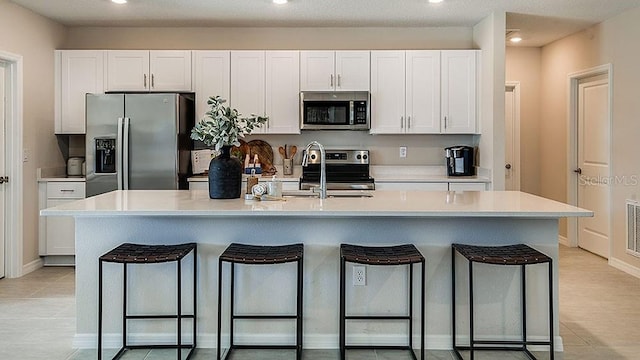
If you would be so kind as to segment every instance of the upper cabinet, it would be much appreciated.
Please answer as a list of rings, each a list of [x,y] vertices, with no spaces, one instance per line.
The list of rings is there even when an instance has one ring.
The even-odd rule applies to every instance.
[[[265,51],[231,51],[231,75],[230,98],[230,106],[238,110],[244,118],[253,114],[261,116],[265,116]]]
[[[266,108],[265,112],[269,117],[266,127],[262,127],[267,133],[276,134],[300,134],[299,115],[299,107],[300,97],[299,90],[299,51],[266,51]]]
[[[300,91],[369,91],[370,87],[370,51],[300,51]]]
[[[106,54],[106,91],[192,91],[191,58],[191,51],[155,50],[150,51],[144,50],[108,50]]]
[[[414,51],[371,51],[371,77],[372,119],[371,134],[404,134],[477,133],[476,106],[476,72],[477,50],[441,51],[435,50],[418,50]]]
[[[193,78],[194,90],[196,94],[196,120],[202,119],[209,108],[207,101],[209,97],[220,96],[228,101],[230,97],[230,51],[193,51]]]
[[[442,99],[441,115],[442,117],[442,132],[459,134],[466,133],[477,133],[477,65],[479,58],[479,50],[443,50],[441,59],[442,63],[442,85],[441,89]]]
[[[82,50],[55,51],[55,78],[56,82],[55,101],[55,134],[85,134],[85,94],[90,93],[104,93],[103,51]]]

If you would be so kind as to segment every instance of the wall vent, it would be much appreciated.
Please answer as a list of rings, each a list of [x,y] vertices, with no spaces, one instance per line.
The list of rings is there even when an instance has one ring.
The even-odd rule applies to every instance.
[[[640,202],[632,200],[626,200],[627,238],[627,253],[635,256],[640,257]]]

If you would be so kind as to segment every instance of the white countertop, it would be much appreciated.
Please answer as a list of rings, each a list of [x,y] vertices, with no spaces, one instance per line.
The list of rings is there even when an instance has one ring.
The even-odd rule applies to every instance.
[[[70,176],[72,177],[66,175],[66,167],[52,167],[48,168],[37,168],[37,182],[82,182],[86,181],[85,176]]]
[[[141,191],[128,191],[116,191],[42,210],[40,215],[49,216],[74,216],[78,217],[113,216],[200,216],[215,217],[260,216],[315,217],[510,217],[539,218],[580,217],[593,216],[593,212],[522,192],[467,191],[463,192],[417,191],[374,191],[371,198],[330,198],[322,200],[316,198],[290,197],[283,201],[264,201],[239,199],[219,200],[209,199],[207,190],[169,190],[161,191],[155,190]]]

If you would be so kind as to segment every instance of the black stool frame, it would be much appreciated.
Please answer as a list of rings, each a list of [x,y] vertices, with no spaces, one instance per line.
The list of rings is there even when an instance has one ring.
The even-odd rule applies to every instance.
[[[404,350],[409,351],[413,360],[418,360],[412,348],[413,336],[413,265],[421,263],[421,295],[420,299],[421,317],[420,359],[425,359],[424,347],[425,341],[425,289],[426,263],[424,257],[419,261],[413,261],[409,263],[396,264],[394,263],[372,263],[363,259],[363,261],[348,261],[341,255],[340,264],[340,332],[339,336],[340,360],[346,360],[346,350],[368,349],[373,350]],[[356,263],[377,266],[407,266],[407,270],[409,275],[409,294],[408,315],[389,316],[381,315],[367,315],[359,316],[346,314],[346,262]],[[374,320],[378,321],[393,320],[404,320],[408,321],[408,345],[350,345],[346,344],[346,320]]]
[[[217,340],[217,360],[222,360],[221,338],[222,324],[222,278],[223,262],[230,263],[230,319],[230,341],[229,348],[224,359],[228,359],[234,349],[292,349],[296,350],[296,360],[302,360],[303,338],[302,334],[303,330],[303,254],[299,258],[290,260],[274,259],[258,262],[250,260],[244,261],[241,259],[231,260],[222,258],[219,260],[218,275],[218,317]],[[235,287],[235,264],[262,265],[273,265],[293,262],[297,262],[297,285],[296,315],[245,315],[235,314],[234,309]],[[270,320],[287,319],[296,320],[296,343],[293,345],[251,345],[247,344],[243,345],[234,344],[234,319],[255,319]],[[244,246],[241,244],[231,244],[237,246]]]
[[[182,314],[182,261],[184,257],[177,260],[155,261],[154,264],[165,262],[176,262],[177,272],[177,313],[168,315],[127,315],[127,269],[129,264],[142,265],[152,263],[142,261],[126,263],[115,260],[112,261],[99,258],[99,283],[98,306],[98,360],[102,360],[102,336],[103,318],[102,314],[103,296],[103,262],[123,263],[123,297],[122,320],[122,339],[123,345],[112,359],[119,359],[124,355],[127,350],[140,349],[177,349],[177,360],[182,359],[181,349],[190,349],[187,355],[186,360],[190,359],[196,346],[197,292],[197,245],[192,248],[193,256],[193,314]],[[174,345],[158,344],[140,345],[127,345],[127,320],[151,320],[155,319],[176,319],[177,323],[177,343]],[[192,319],[193,327],[193,337],[192,344],[182,344],[182,319]]]
[[[474,360],[474,351],[480,351],[484,350],[495,351],[521,351],[530,359],[535,360],[537,359],[526,346],[531,345],[540,345],[549,346],[549,354],[550,360],[554,360],[554,339],[553,294],[553,261],[549,256],[547,260],[536,263],[548,262],[549,324],[549,341],[531,341],[527,340],[526,290],[526,275],[525,266],[528,264],[514,264],[521,267],[521,302],[522,340],[518,341],[498,341],[476,340],[474,336],[474,321],[473,282],[473,262],[483,262],[470,259],[465,257],[468,261],[469,291],[469,310],[470,346],[464,346],[456,345],[456,275],[455,264],[457,248],[456,244],[452,244],[452,335],[453,349],[455,354],[458,359],[463,360],[460,351],[470,351],[470,360]],[[515,265],[506,263],[502,265]]]

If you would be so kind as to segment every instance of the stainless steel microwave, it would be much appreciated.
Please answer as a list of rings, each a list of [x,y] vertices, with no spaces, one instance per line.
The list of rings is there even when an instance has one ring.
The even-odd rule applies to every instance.
[[[370,96],[369,92],[363,91],[361,92],[301,92],[300,97],[300,126],[302,130],[370,130]]]

